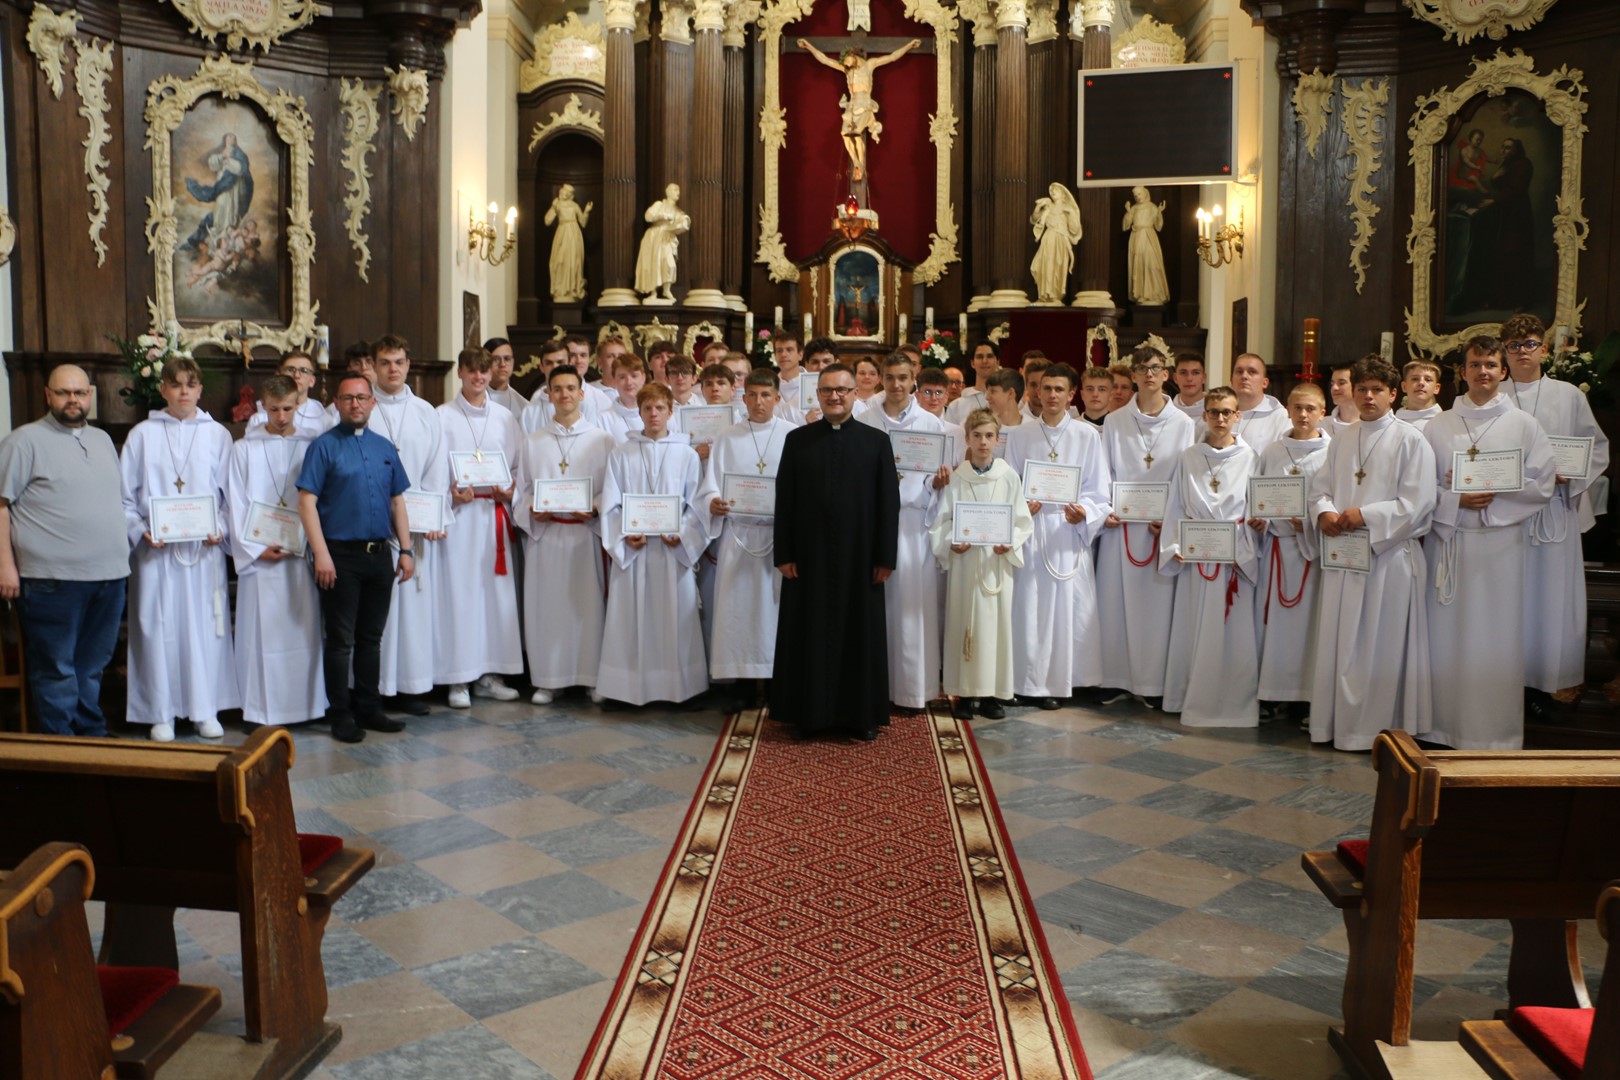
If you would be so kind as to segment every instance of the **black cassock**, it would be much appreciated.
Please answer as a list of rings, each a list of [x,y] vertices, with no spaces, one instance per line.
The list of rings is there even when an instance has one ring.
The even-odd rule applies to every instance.
[[[876,428],[849,420],[837,428],[823,419],[787,434],[776,481],[775,564],[797,563],[798,578],[783,580],[771,694],[771,714],[805,732],[835,731],[856,732],[886,724],[890,715],[884,585],[871,583],[873,567],[893,568],[896,564],[899,495],[889,438]]]

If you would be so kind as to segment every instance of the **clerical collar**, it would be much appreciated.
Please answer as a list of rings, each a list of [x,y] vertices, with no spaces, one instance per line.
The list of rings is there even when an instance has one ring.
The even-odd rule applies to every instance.
[[[841,430],[842,422],[833,422],[829,421],[830,426],[834,431]]]

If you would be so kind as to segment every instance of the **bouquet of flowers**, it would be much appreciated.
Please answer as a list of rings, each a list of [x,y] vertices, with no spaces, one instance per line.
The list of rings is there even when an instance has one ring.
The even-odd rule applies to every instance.
[[[141,412],[164,408],[166,404],[160,393],[162,374],[166,363],[176,358],[192,358],[192,353],[179,347],[176,336],[171,333],[167,339],[151,334],[141,334],[132,341],[113,335],[107,335],[122,354],[132,385],[120,388],[120,394],[130,406]]]
[[[961,348],[952,331],[929,329],[924,339],[919,345],[923,366],[933,368],[942,368],[947,364],[962,359]]]
[[[754,340],[749,343],[749,353],[750,359],[754,366],[768,366],[774,370],[776,366],[774,356],[774,337],[781,332],[780,328],[763,328],[756,332]]]
[[[1606,397],[1605,384],[1606,377],[1620,355],[1620,332],[1611,332],[1595,351],[1576,352],[1573,345],[1549,356],[1543,367],[1543,374],[1547,377],[1573,384],[1590,397],[1601,399]]]

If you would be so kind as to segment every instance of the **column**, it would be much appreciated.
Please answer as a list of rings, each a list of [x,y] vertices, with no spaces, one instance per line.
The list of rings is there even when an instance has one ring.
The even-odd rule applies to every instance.
[[[697,0],[694,10],[693,78],[689,172],[692,227],[689,234],[691,257],[691,286],[684,302],[689,306],[724,308],[728,305],[719,287],[722,273],[723,220],[724,92],[725,71],[723,51],[724,0]]]
[[[722,190],[723,237],[721,287],[728,307],[739,312],[747,309],[741,291],[747,270],[747,253],[749,212],[745,202],[745,184],[746,148],[751,147],[745,78],[745,54],[747,25],[758,15],[758,5],[747,0],[734,0],[727,6],[722,40],[725,67]]]
[[[668,184],[679,186],[681,206],[691,213],[690,171],[690,142],[692,130],[693,57],[692,12],[690,0],[661,0],[657,39],[652,48],[660,55],[652,94],[649,99],[649,148],[657,198],[662,196]],[[675,293],[684,293],[691,282],[693,231],[681,239],[676,266]]]
[[[604,290],[597,303],[602,307],[618,307],[638,304],[633,288],[637,211],[634,52],[635,11],[638,0],[606,0],[606,73],[604,117],[603,258]]]
[[[1115,306],[1109,292],[1111,239],[1113,235],[1109,188],[1082,188],[1076,195],[1081,212],[1084,237],[1078,249],[1079,289],[1072,306],[1091,309],[1113,310]],[[1081,34],[1081,69],[1105,69],[1111,66],[1111,31],[1113,11],[1113,0],[1073,0]]]
[[[1026,33],[1028,18],[1026,0],[999,0],[995,8],[997,39],[997,78],[994,143],[994,234],[992,253],[992,292],[987,306],[998,308],[1026,307],[1029,301],[1023,286],[1028,271],[1024,238],[1032,205],[1028,196],[1028,75]]]
[[[1065,142],[1068,128],[1066,110],[1059,106],[1067,97],[1060,53],[1063,43],[1058,40],[1057,20],[1058,0],[1030,0],[1027,50],[1029,101],[1041,104],[1042,119],[1029,125],[1026,179],[1031,210],[1036,199],[1045,197],[1051,184],[1064,179],[1059,163],[1059,146]],[[1026,268],[1033,259],[1037,244],[1030,229],[1026,228],[1023,233]]]
[[[977,311],[988,303],[992,285],[992,250],[995,231],[994,148],[996,85],[996,32],[993,16],[984,0],[963,0],[958,6],[964,18],[971,19],[973,28],[972,100],[969,110],[971,175],[970,230],[970,292],[969,311]]]

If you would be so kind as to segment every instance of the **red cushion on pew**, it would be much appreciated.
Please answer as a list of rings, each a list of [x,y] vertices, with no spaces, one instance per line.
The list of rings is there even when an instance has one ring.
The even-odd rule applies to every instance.
[[[305,834],[299,833],[298,839],[302,871],[307,877],[344,848],[344,843],[340,837],[321,834]]]
[[[110,1036],[116,1036],[122,1033],[179,983],[178,972],[166,968],[97,966],[97,972]]]
[[[1519,1007],[1511,1011],[1508,1024],[1519,1037],[1540,1055],[1559,1076],[1573,1080],[1578,1080],[1582,1073],[1595,1015],[1595,1009],[1540,1007]]]
[[[1365,877],[1369,844],[1368,840],[1341,841],[1336,848],[1337,854],[1341,861],[1359,877]]]

